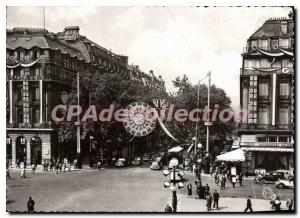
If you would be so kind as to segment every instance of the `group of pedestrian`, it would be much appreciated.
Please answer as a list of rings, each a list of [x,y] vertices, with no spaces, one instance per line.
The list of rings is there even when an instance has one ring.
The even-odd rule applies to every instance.
[[[218,210],[219,210],[219,197],[220,197],[218,192],[216,191],[218,190],[214,190],[214,192],[212,196],[210,192],[208,194],[207,192],[206,198],[207,202],[206,203],[207,211],[211,211],[212,210],[212,206]]]

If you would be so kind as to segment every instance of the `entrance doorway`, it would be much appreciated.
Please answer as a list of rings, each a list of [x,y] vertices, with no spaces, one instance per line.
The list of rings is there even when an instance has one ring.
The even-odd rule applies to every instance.
[[[38,165],[42,163],[42,143],[40,138],[38,137],[34,137],[33,138],[32,137],[30,142],[31,152],[31,164],[34,164]]]
[[[22,162],[26,161],[26,155],[27,151],[26,146],[26,139],[22,136],[21,136],[16,139],[16,161],[18,162]]]

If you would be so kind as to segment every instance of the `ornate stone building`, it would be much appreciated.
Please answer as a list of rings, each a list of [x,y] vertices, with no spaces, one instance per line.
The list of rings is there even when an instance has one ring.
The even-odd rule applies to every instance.
[[[41,163],[43,159],[57,158],[60,154],[60,149],[51,119],[51,112],[54,106],[61,104],[61,95],[64,91],[69,92],[74,81],[78,73],[95,72],[99,69],[103,71],[122,74],[126,79],[138,80],[148,86],[153,88],[164,89],[164,82],[161,77],[157,78],[154,76],[153,72],[147,75],[138,68],[128,65],[128,56],[117,55],[93,42],[86,37],[79,34],[79,27],[75,26],[70,27],[66,27],[64,31],[56,34],[43,29],[33,28],[15,28],[7,30],[7,40],[6,45],[7,56],[6,60],[7,92],[6,101],[7,109],[7,158],[14,165],[17,160],[31,164],[34,162]]]
[[[267,170],[284,169],[290,169],[293,167],[294,147],[293,132],[294,92],[293,80],[294,70],[294,24],[293,19],[283,18],[271,18],[264,23],[247,41],[247,46],[242,55],[243,59],[243,63],[240,74],[240,100],[241,108],[248,110],[248,116],[247,121],[241,124],[239,128],[240,144],[241,148],[246,151],[247,155],[246,163],[250,169],[262,168]]]

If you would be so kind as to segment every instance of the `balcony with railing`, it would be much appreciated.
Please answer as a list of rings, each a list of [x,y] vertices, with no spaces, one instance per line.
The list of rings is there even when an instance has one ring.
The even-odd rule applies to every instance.
[[[49,129],[53,126],[52,125],[51,121],[46,121],[48,122],[38,123],[16,123],[18,122],[11,123],[7,123],[7,128],[17,128],[30,129],[32,128],[37,129],[35,128],[42,129]]]
[[[246,123],[240,123],[238,126],[239,130],[292,130],[292,125],[290,124],[278,124],[274,125],[268,124],[264,124]]]
[[[240,68],[240,75],[255,75],[270,74],[270,72],[268,72],[264,72],[271,69],[269,68],[262,68],[254,69]],[[285,67],[283,68],[275,69],[271,71],[272,73],[276,73],[279,74],[284,73],[293,74],[294,72],[294,68],[292,67]]]
[[[276,147],[283,148],[283,147],[287,148],[291,148],[293,147],[293,143],[289,142],[241,142],[241,146],[244,147]]]

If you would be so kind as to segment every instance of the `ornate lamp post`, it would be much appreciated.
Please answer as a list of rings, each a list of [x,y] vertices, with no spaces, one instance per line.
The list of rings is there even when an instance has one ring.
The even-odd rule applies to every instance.
[[[176,212],[177,210],[177,189],[180,189],[184,187],[184,185],[182,181],[181,183],[181,179],[184,175],[184,172],[180,170],[176,170],[176,166],[177,167],[179,163],[177,159],[176,158],[172,158],[170,161],[169,165],[171,168],[172,169],[165,170],[163,171],[163,175],[167,177],[168,175],[169,177],[169,181],[167,181],[164,183],[164,187],[166,188],[170,188],[170,189],[172,192],[172,206],[173,212]]]

